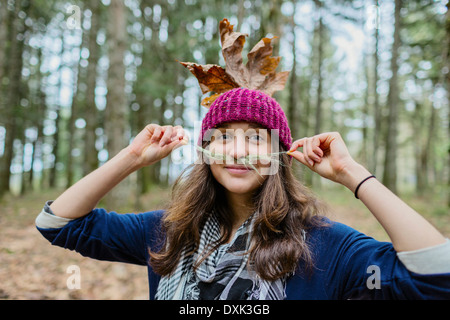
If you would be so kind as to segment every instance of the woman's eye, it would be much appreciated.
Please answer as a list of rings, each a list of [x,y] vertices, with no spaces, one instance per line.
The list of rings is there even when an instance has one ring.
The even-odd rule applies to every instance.
[[[252,135],[248,137],[250,141],[259,142],[263,141],[264,139],[261,135],[255,134],[256,135]]]
[[[228,133],[224,133],[220,135],[219,138],[221,140],[227,140],[231,139],[231,135],[227,134]]]

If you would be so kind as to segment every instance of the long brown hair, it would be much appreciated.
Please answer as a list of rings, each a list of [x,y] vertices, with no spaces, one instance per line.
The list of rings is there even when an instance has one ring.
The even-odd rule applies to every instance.
[[[322,219],[316,218],[324,212],[324,206],[313,196],[311,192],[296,179],[286,154],[280,154],[280,165],[277,173],[268,177],[254,194],[254,204],[255,218],[251,246],[249,250],[249,261],[259,276],[266,280],[274,280],[296,271],[299,261],[303,261],[307,270],[313,266],[313,257],[305,236],[310,228],[325,225]],[[215,211],[223,228],[223,233],[216,247],[229,241],[232,227],[229,217],[229,209],[225,196],[224,188],[214,178],[208,164],[202,163],[188,166],[175,182],[172,191],[172,202],[164,214],[162,229],[164,236],[164,242],[159,252],[150,252],[150,264],[155,272],[161,275],[170,275],[175,269],[186,245],[190,245],[194,248],[189,254],[194,253],[199,244],[201,229],[211,211]]]

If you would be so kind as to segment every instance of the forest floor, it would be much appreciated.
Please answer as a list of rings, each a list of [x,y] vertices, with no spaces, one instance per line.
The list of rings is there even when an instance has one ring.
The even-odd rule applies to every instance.
[[[93,260],[62,248],[51,246],[49,242],[42,237],[35,227],[34,221],[47,199],[55,199],[59,194],[60,190],[49,190],[20,197],[16,196],[6,196],[1,200],[0,225],[0,299],[91,299],[95,300],[148,299],[148,285],[146,267]],[[355,199],[351,193],[340,188],[334,188],[316,192],[321,198],[326,200],[333,213],[328,216],[333,220],[340,221],[369,235],[378,240],[384,241],[388,240],[387,235],[375,219],[361,203]],[[431,197],[421,198],[410,196],[405,200],[436,226],[446,237],[450,237],[450,215],[444,203],[438,204]],[[170,191],[162,189],[153,189],[150,193],[141,198],[141,205],[146,208],[146,211],[163,208],[170,196]],[[72,274],[69,267],[74,265],[80,268],[80,289],[69,289],[66,283]]]

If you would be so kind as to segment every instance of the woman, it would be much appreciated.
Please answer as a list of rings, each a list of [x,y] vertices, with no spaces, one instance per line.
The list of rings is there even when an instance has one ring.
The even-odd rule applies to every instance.
[[[387,189],[362,166],[353,160],[338,133],[325,133],[293,142],[284,112],[274,99],[257,90],[237,88],[220,95],[214,102],[203,120],[199,143],[204,160],[190,166],[175,183],[172,202],[167,210],[121,215],[101,209],[94,209],[99,200],[129,174],[145,166],[152,165],[187,143],[187,136],[181,127],[149,125],[135,137],[131,144],[102,166],[79,181],[52,202],[48,202],[36,220],[39,231],[54,244],[68,248],[97,259],[148,265],[150,299],[417,299],[450,298],[450,242],[422,217]],[[324,218],[321,204],[292,176],[291,161],[298,161],[321,176],[344,185],[362,201],[387,232],[393,243],[377,241],[345,225]],[[264,170],[275,165],[275,170]]]
[[[450,242],[422,217],[386,188],[362,166],[354,161],[338,133],[325,133],[292,142],[285,114],[274,99],[257,90],[238,88],[224,93],[213,103],[204,120],[200,137],[201,150],[208,160],[191,165],[175,183],[172,202],[167,210],[133,214],[118,214],[95,208],[100,199],[129,174],[145,166],[152,165],[188,142],[183,128],[150,124],[136,136],[131,144],[102,166],[79,181],[52,202],[48,202],[36,220],[39,231],[54,244],[77,251],[86,256],[98,259],[148,265],[151,298],[165,299],[403,299],[450,298]],[[323,218],[320,203],[292,176],[291,161],[298,161],[321,176],[344,185],[362,201],[387,232],[393,243],[379,242],[347,226]],[[264,170],[276,163],[276,170]]]

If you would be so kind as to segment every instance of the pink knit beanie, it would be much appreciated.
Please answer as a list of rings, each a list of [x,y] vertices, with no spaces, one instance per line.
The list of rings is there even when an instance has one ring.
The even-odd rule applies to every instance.
[[[228,122],[234,122],[243,121],[257,123],[270,130],[275,129],[279,129],[279,141],[285,150],[289,150],[292,143],[291,132],[284,112],[276,100],[261,91],[241,87],[233,89],[222,94],[213,102],[209,110],[202,121],[202,127],[199,142],[203,140],[203,138],[209,130],[216,127],[221,124]]]

